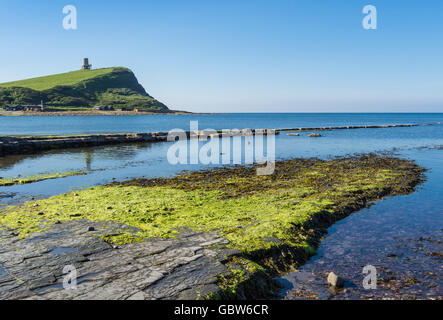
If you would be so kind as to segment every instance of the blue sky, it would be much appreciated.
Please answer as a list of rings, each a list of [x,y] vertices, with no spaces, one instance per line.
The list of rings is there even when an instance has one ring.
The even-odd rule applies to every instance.
[[[1,61],[0,82],[10,81],[79,69],[83,58],[88,56],[94,67],[124,66],[132,69],[141,83],[149,93],[172,108],[200,112],[443,112],[443,0],[393,0],[196,0],[122,0],[56,0],[48,1],[2,0],[0,11]],[[63,7],[69,4],[76,5],[78,12],[78,30],[65,31],[62,26]],[[378,30],[366,30],[362,28],[363,8],[367,4],[376,5],[378,13]]]

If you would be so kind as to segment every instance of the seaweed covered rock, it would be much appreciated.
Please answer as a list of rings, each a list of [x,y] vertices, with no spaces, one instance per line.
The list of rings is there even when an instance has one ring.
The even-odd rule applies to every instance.
[[[329,226],[335,222],[387,195],[409,194],[423,179],[424,169],[410,161],[371,154],[330,160],[308,159],[295,159],[276,162],[274,174],[267,176],[258,176],[254,166],[225,168],[181,174],[171,178],[139,179],[81,190],[11,207],[0,209],[0,229],[6,230],[4,238],[18,246],[28,243],[25,239],[41,239],[53,230],[61,228],[69,233],[70,228],[81,223],[77,239],[79,243],[87,243],[84,238],[94,237],[94,242],[109,249],[119,246],[119,251],[128,253],[123,260],[132,261],[132,248],[142,248],[144,253],[154,242],[165,243],[174,242],[181,250],[168,251],[167,261],[160,256],[152,264],[170,266],[168,259],[183,267],[165,271],[168,276],[161,281],[157,279],[142,290],[148,298],[194,298],[200,294],[214,298],[265,298],[264,293],[273,294],[272,278],[275,274],[286,271],[305,262],[312,255]],[[116,273],[106,274],[106,287],[117,288],[122,259],[118,259]],[[0,265],[17,254],[8,249],[0,258]],[[45,263],[58,263],[56,258],[46,257]],[[111,297],[126,298],[133,295],[125,293]],[[96,249],[87,245],[83,249],[86,253]],[[64,247],[72,247],[69,236]],[[86,231],[92,224],[97,232]],[[115,224],[119,228],[108,228],[109,224]],[[329,280],[337,286],[339,279]],[[16,260],[20,270],[22,260]],[[8,239],[13,231],[16,238]],[[213,268],[207,269],[209,259]],[[182,234],[187,229],[191,236]],[[204,281],[195,286],[197,279]],[[189,276],[197,273],[197,278]],[[103,268],[109,267],[103,262]]]

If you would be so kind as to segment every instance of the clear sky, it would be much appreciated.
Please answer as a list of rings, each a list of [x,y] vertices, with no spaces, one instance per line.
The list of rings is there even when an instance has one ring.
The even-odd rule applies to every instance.
[[[443,112],[443,0],[168,0],[53,0],[49,1],[19,0],[1,0],[0,12],[1,63],[0,82],[10,81],[80,69],[83,57],[88,57],[94,68],[121,66],[130,67],[149,93],[172,108],[198,112]],[[78,11],[78,30],[63,30],[63,7],[70,4],[75,5]],[[378,30],[366,30],[361,26],[364,15],[362,10],[365,5],[375,5],[378,13]]]

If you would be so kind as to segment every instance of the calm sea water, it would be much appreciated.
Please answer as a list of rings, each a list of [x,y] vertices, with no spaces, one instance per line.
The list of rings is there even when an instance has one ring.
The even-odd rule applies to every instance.
[[[200,129],[210,128],[214,129],[275,128],[315,127],[330,126],[402,124],[417,123],[442,123],[442,114],[377,114],[373,113],[361,114],[342,113],[338,114],[311,114],[307,113],[295,114],[258,114],[228,114],[206,115],[157,115],[135,116],[44,116],[22,117],[0,117],[0,135],[46,135],[69,134],[104,133],[129,132],[144,132],[167,131],[175,128],[188,129],[190,120],[198,120]]]
[[[332,270],[350,280],[347,292],[331,296],[336,298],[382,297],[402,297],[435,298],[441,296],[442,272],[441,256],[430,254],[442,251],[441,241],[443,226],[443,187],[441,183],[443,179],[443,114],[222,114],[216,115],[94,117],[0,117],[0,135],[31,135],[166,131],[174,128],[189,129],[189,120],[198,120],[200,129],[249,128],[278,128],[417,123],[420,127],[324,131],[321,138],[309,138],[307,132],[298,137],[282,134],[276,137],[276,159],[285,159],[297,157],[317,157],[327,159],[333,157],[372,152],[389,153],[398,157],[410,159],[429,169],[426,182],[413,194],[379,201],[371,208],[362,210],[334,225],[323,242],[317,255],[297,273],[290,274],[282,279],[288,289],[282,294],[288,298],[307,298],[314,292],[320,298],[331,297],[325,285],[325,274]],[[33,198],[42,198],[76,189],[122,180],[139,177],[171,176],[183,170],[196,170],[207,167],[200,165],[169,165],[166,154],[171,143],[144,144],[108,146],[79,149],[50,151],[35,155],[0,157],[0,176],[4,177],[66,171],[85,170],[90,171],[88,175],[49,180],[27,185],[0,187],[0,201],[6,205]],[[361,267],[369,263],[377,267],[382,277],[390,276],[400,280],[400,288],[381,286],[376,291],[365,292],[361,286],[362,276]]]

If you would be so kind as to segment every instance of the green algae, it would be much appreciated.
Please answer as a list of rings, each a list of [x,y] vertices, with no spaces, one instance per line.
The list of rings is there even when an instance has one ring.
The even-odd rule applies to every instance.
[[[77,172],[61,172],[49,174],[44,174],[34,175],[25,177],[7,178],[9,179],[4,178],[0,178],[0,186],[8,186],[24,184],[28,184],[42,181],[52,179],[62,178],[72,176],[82,175],[86,175],[88,173],[84,171],[79,171]]]
[[[183,228],[199,231],[218,231],[230,241],[229,246],[248,254],[256,251],[283,245],[303,248],[308,251],[312,251],[307,237],[294,231],[317,215],[333,215],[340,211],[343,204],[362,200],[362,194],[369,193],[377,194],[387,190],[393,193],[401,191],[402,186],[406,188],[412,178],[411,171],[421,171],[416,165],[403,160],[373,156],[325,161],[313,159],[300,159],[278,162],[274,174],[270,176],[256,176],[254,167],[240,167],[181,174],[171,179],[138,179],[119,184],[102,186],[55,196],[51,198],[7,208],[0,212],[0,226],[17,230],[21,237],[27,237],[33,232],[45,230],[56,221],[66,221],[85,219],[95,222],[108,221],[120,223],[137,228],[138,232],[123,231],[106,237],[107,241],[119,244],[138,242],[153,237],[174,237]]]
[[[198,231],[217,231],[230,241],[229,247],[239,250],[241,254],[231,257],[226,263],[228,272],[219,276],[217,283],[221,290],[203,298],[216,299],[241,298],[245,299],[268,298],[278,291],[278,286],[272,279],[273,274],[289,270],[299,265],[315,253],[315,249],[321,236],[332,223],[384,196],[410,193],[423,179],[424,169],[409,161],[373,155],[365,155],[326,161],[315,159],[297,159],[277,162],[274,174],[270,176],[257,176],[255,167],[238,167],[178,174],[175,178],[138,179],[68,193],[0,210],[0,228],[14,229],[24,239],[33,233],[49,229],[56,220],[62,222],[84,219],[94,222],[111,221],[134,227],[139,231],[114,230],[103,238],[110,243],[123,244],[139,242],[152,237],[174,238],[183,228]]]
[[[259,274],[266,275],[266,269],[262,266],[255,262],[249,259],[242,257],[233,257],[230,263],[231,267],[227,273],[219,275],[218,280],[218,284],[223,293],[217,292],[205,298],[215,300],[238,296],[238,290],[243,286],[245,282],[248,282],[250,278]]]

